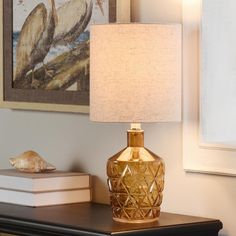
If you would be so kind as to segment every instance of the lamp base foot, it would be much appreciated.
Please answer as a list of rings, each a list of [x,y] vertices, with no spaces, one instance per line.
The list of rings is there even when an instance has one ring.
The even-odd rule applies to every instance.
[[[150,219],[136,220],[129,220],[118,218],[113,217],[113,220],[118,222],[125,223],[134,223],[132,224],[139,223],[137,224],[144,223],[149,223],[158,221],[158,217],[156,218]]]

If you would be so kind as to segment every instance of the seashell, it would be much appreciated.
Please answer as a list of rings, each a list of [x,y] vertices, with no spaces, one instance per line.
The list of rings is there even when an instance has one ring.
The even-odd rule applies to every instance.
[[[10,162],[12,166],[16,168],[18,170],[24,172],[36,173],[41,172],[51,171],[56,169],[54,166],[46,162],[39,154],[35,152],[30,150],[31,151],[27,151],[18,156],[14,158],[10,158]]]

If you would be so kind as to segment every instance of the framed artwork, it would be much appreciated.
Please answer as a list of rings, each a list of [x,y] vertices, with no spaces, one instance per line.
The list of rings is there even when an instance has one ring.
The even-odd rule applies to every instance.
[[[236,77],[235,62],[236,48],[234,42],[235,40],[236,18],[233,10],[236,6],[234,0],[228,0],[226,5],[220,0],[214,1],[210,0],[198,1],[183,0],[183,5],[183,163],[184,169],[188,172],[197,172],[222,175],[236,176],[236,150],[233,142],[235,133],[235,105]],[[223,125],[225,129],[221,129]]]
[[[89,28],[90,24],[116,22],[116,0],[2,0],[1,14],[3,14],[3,26],[2,30],[3,40],[3,47],[1,51],[3,52],[3,78],[1,85],[1,107],[30,109],[76,112],[88,113],[89,109]]]

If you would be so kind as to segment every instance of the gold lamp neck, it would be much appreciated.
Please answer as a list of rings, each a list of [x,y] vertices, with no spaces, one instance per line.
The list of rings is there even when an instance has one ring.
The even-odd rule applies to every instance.
[[[128,147],[144,147],[144,132],[141,128],[141,124],[137,123],[132,123],[131,125],[131,129],[127,131],[127,141]]]

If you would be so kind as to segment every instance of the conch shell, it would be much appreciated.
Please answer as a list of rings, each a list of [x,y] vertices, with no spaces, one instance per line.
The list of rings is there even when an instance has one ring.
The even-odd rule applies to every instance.
[[[18,156],[14,158],[10,158],[10,162],[12,166],[16,168],[18,170],[24,172],[36,173],[41,172],[51,171],[56,169],[54,166],[46,162],[39,154],[35,152],[30,150],[31,151],[27,151]]]

